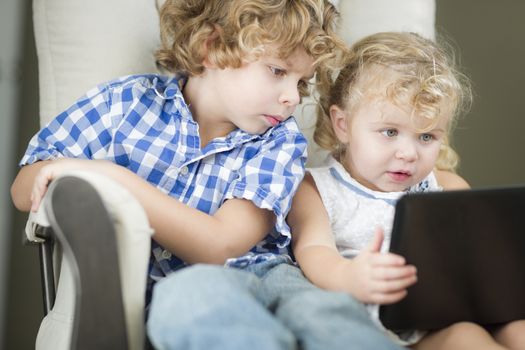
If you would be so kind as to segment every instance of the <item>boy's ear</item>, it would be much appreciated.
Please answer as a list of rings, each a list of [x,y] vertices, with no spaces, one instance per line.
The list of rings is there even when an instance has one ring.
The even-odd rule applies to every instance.
[[[349,139],[349,127],[347,117],[347,113],[338,106],[332,105],[329,111],[332,124],[335,134],[339,141],[344,144],[348,143]]]
[[[209,48],[213,43],[216,40],[220,37],[220,33],[221,29],[216,24],[213,31],[208,37],[203,44],[203,56],[202,54],[203,60],[203,66],[206,68],[215,68],[216,66],[209,58]]]

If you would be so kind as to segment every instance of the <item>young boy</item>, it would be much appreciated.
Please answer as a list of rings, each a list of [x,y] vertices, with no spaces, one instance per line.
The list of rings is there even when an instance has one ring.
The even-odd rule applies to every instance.
[[[285,221],[292,197],[304,173],[306,142],[291,114],[307,90],[308,81],[317,73],[317,80],[330,73],[343,46],[334,34],[337,11],[327,0],[262,1],[256,0],[210,1],[167,0],[161,11],[162,48],[157,53],[158,62],[176,76],[146,75],[124,77],[102,85],[89,92],[37,134],[32,140],[21,162],[22,167],[12,187],[13,202],[21,210],[37,209],[50,181],[66,170],[78,169],[98,172],[115,179],[131,191],[144,208],[154,230],[147,297],[149,301],[156,282],[149,312],[148,333],[154,346],[160,348],[262,348],[295,348],[297,342],[334,348],[330,342],[335,338],[346,347],[349,340],[368,342],[375,339],[373,326],[360,322],[352,310],[347,310],[347,322],[339,329],[315,316],[318,311],[293,296],[301,290],[312,291],[303,299],[316,303],[318,290],[308,284],[297,268],[288,265],[289,229]],[[309,317],[298,316],[302,310],[310,310]],[[227,266],[200,265],[184,268],[197,263]]]

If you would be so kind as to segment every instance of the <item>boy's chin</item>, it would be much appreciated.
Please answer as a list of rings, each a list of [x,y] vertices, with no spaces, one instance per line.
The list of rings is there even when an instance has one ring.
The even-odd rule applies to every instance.
[[[240,128],[240,129],[245,132],[249,134],[256,135],[261,135],[265,133],[273,127],[262,127],[260,128],[248,128],[250,129]]]

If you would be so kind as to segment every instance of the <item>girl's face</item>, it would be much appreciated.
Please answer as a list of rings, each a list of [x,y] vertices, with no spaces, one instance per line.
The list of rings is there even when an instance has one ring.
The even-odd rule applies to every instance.
[[[421,133],[421,125],[414,125],[423,121],[418,117],[412,118],[410,104],[403,104],[408,108],[401,108],[384,98],[362,99],[351,115],[335,106],[331,108],[332,121],[338,138],[346,147],[346,151],[341,161],[353,178],[363,185],[373,190],[385,192],[399,192],[422,181],[433,169],[439,154],[441,144],[446,134],[447,126],[447,118],[442,117],[434,127],[427,131]]]

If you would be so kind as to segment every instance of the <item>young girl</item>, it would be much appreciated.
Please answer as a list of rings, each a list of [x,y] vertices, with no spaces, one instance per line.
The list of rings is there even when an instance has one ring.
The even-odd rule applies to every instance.
[[[296,259],[304,273],[314,284],[325,289],[349,293],[368,306],[369,314],[382,329],[378,317],[378,305],[398,302],[407,294],[406,288],[417,282],[416,268],[405,263],[403,257],[387,253],[395,203],[403,193],[433,191],[468,187],[467,183],[454,172],[458,159],[448,142],[451,128],[460,109],[470,97],[467,81],[456,71],[445,51],[433,42],[411,33],[380,33],[365,38],[353,46],[343,69],[333,83],[327,82],[321,90],[318,117],[314,138],[319,145],[332,152],[326,167],[310,169],[296,194],[288,220],[293,234],[293,248]],[[412,331],[396,334],[386,331],[401,344],[410,345],[417,349],[480,349],[525,348],[525,321],[516,321],[495,329],[488,330],[473,323],[461,322],[431,333]]]

